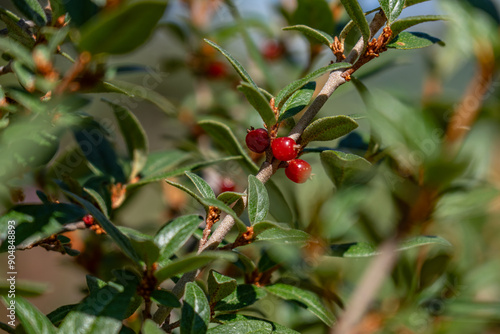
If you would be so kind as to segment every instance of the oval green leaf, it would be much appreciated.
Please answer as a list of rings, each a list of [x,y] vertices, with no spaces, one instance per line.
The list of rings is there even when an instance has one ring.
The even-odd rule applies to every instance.
[[[158,304],[169,307],[176,308],[181,306],[181,305],[179,301],[175,295],[169,291],[163,290],[154,290],[151,294],[151,299]]]
[[[337,188],[343,185],[347,185],[366,182],[369,178],[368,172],[371,170],[371,165],[368,161],[361,157],[356,155],[337,151],[325,151],[320,154],[322,164],[327,174]]]
[[[235,279],[221,274],[213,270],[211,270],[209,274],[208,281],[208,291],[211,305],[215,304],[215,303],[231,294],[237,287],[237,283]]]
[[[388,48],[400,49],[401,50],[415,49],[427,47],[437,43],[439,45],[444,46],[444,42],[437,38],[431,36],[425,33],[419,32],[411,32],[403,31],[387,45]]]
[[[253,224],[257,223],[265,219],[269,210],[269,197],[266,189],[263,183],[259,180],[253,175],[249,175],[248,180],[248,213],[250,222]]]
[[[327,117],[318,119],[309,125],[304,131],[301,137],[301,145],[305,146],[312,141],[328,141],[336,139],[349,133],[358,127],[358,125],[356,121],[350,117],[342,115],[337,116]]]
[[[204,198],[211,198],[215,199],[215,194],[214,192],[208,183],[203,179],[197,175],[191,172],[187,171],[185,173],[190,179],[194,184],[200,193]]]
[[[385,14],[389,24],[390,24],[399,17],[403,9],[405,4],[405,0],[379,0],[380,5],[382,9]]]
[[[229,295],[217,303],[214,309],[218,311],[233,311],[238,310],[251,305],[260,299],[265,297],[267,295],[266,290],[251,284],[241,284],[243,285],[238,285],[236,289]]]
[[[14,299],[7,298],[6,296],[2,296],[2,298],[7,307],[8,308],[12,308],[12,304],[15,311],[15,316],[13,317],[18,317],[20,322],[27,334],[37,334],[41,333],[48,334],[55,334],[58,332],[57,329],[43,313],[25,299],[19,296]],[[10,318],[8,315],[10,311],[8,309],[6,312],[8,320]]]
[[[210,321],[210,306],[203,290],[194,282],[190,282],[186,284],[183,305],[181,311],[180,330],[181,334],[195,334],[206,333],[208,329],[208,325]]]
[[[305,108],[310,102],[314,93],[316,86],[316,82],[312,81],[306,84],[298,90],[291,95],[286,101],[283,106],[279,119],[281,121],[294,116]]]
[[[257,110],[265,124],[269,127],[276,124],[276,118],[267,98],[262,94],[258,88],[252,85],[246,83],[242,83],[238,88],[245,96],[251,105]]]

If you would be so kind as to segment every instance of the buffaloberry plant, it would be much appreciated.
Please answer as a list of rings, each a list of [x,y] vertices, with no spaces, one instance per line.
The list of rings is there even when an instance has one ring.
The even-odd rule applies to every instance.
[[[122,334],[193,333],[499,333],[500,296],[498,262],[499,211],[498,109],[498,63],[500,52],[498,1],[442,0],[255,0],[251,1],[163,0],[13,0],[0,6],[0,211],[0,261],[7,269],[0,290],[6,316],[0,319],[0,328],[8,333],[118,333]]]

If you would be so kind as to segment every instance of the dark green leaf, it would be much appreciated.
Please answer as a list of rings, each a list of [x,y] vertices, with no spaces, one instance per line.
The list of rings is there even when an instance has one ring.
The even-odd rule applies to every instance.
[[[253,175],[248,175],[248,213],[250,222],[253,224],[257,223],[265,219],[269,210],[269,197],[266,189],[263,183]]]
[[[197,175],[193,173],[189,172],[185,172],[185,173],[190,179],[194,184],[200,193],[204,198],[210,198],[215,199],[215,193],[207,182]]]
[[[7,307],[8,308],[15,308],[15,315],[13,321],[17,317],[23,326],[23,328],[27,334],[55,334],[58,332],[56,326],[55,328],[48,318],[34,306],[25,299],[19,296],[14,299],[8,298],[4,296],[2,298]]]
[[[123,4],[116,9],[100,13],[81,28],[81,36],[78,44],[80,49],[88,51],[93,54],[103,53],[116,54],[128,53],[143,44],[150,36],[158,21],[163,15],[167,4],[167,0],[151,0],[147,1],[134,1]]]
[[[246,83],[242,83],[238,88],[245,96],[249,102],[259,113],[261,117],[265,124],[269,127],[276,124],[276,118],[267,98],[261,93],[257,87],[251,85]]]
[[[137,286],[139,285],[140,279],[134,273],[125,270],[115,271],[116,282],[110,282],[104,286],[97,290],[92,291],[76,308],[67,315],[59,329],[60,333],[72,333],[78,328],[78,333],[93,334],[102,333],[102,329],[105,328],[107,333],[119,333],[122,326],[122,320],[129,315],[129,306],[135,303]]]
[[[155,272],[155,276],[160,283],[176,275],[195,270],[206,265],[211,262],[215,260],[220,259],[230,261],[236,261],[236,255],[230,252],[215,251],[209,252],[208,251],[201,254],[191,254],[183,257],[179,259],[175,260],[168,264],[164,267]]]
[[[409,32],[403,31],[387,45],[388,48],[401,49],[405,50],[408,49],[415,49],[427,47],[432,45],[436,43],[443,46],[445,44],[439,39],[431,36],[425,33],[417,32]]]
[[[146,164],[141,171],[141,175],[145,178],[164,172],[187,159],[190,155],[188,153],[176,150],[169,150],[167,151],[162,151],[150,153],[148,156]]]
[[[114,224],[105,217],[104,214],[89,202],[78,196],[74,194],[64,190],[63,191],[65,194],[79,203],[94,217],[101,226],[127,256],[137,263],[141,265],[142,261],[136,252],[128,238],[114,226]]]
[[[358,127],[358,123],[348,116],[340,115],[339,116],[325,117],[317,120],[310,124],[304,131],[301,137],[301,145],[306,145],[312,141],[328,141],[336,139],[349,133]]]
[[[126,143],[129,156],[131,160],[131,170],[129,178],[131,180],[135,178],[146,164],[148,157],[148,141],[147,136],[144,130],[135,115],[129,110],[106,99],[102,99],[112,107],[123,137],[124,137]]]
[[[144,324],[142,328],[142,333],[145,334],[162,334],[166,333],[153,321],[154,320],[148,319],[144,322]]]
[[[274,222],[266,221],[262,221],[253,225],[254,236],[256,236],[259,234],[264,231],[273,228],[286,229],[290,228],[288,226],[284,226]]]
[[[151,267],[152,264],[157,261],[159,257],[160,251],[158,247],[152,239],[147,239],[135,237],[131,237],[130,240],[131,243],[139,257],[143,260],[147,267]]]
[[[308,26],[304,25],[297,25],[293,26],[289,26],[282,29],[285,30],[294,30],[299,31],[308,36],[323,44],[324,44],[330,48],[334,41],[331,35],[323,31],[314,29]]]
[[[180,328],[181,334],[195,334],[206,333],[207,331],[210,320],[210,306],[203,290],[194,282],[190,282],[186,284],[183,304]]]
[[[235,291],[234,291],[228,296],[223,299],[216,304],[215,310],[220,311],[231,311],[238,310],[253,304],[260,299],[264,298],[267,294],[265,290],[261,288],[254,285],[246,284],[238,285]]]
[[[266,322],[272,326],[272,333],[283,334],[299,334],[299,332],[286,327],[279,324],[265,319],[261,319],[256,317],[239,314],[220,314],[215,317],[215,321],[225,324],[233,323],[239,321],[244,321],[253,320]]]
[[[224,203],[229,205],[233,203],[246,194],[234,192],[222,192],[217,198],[218,200],[224,202]]]
[[[71,18],[70,23],[75,26],[78,27],[82,26],[99,12],[99,8],[94,1],[90,0],[67,0],[62,3]]]
[[[168,259],[188,240],[198,227],[203,220],[202,216],[196,215],[188,215],[179,217],[169,222],[163,227],[160,229],[154,238],[154,240],[160,249],[160,256],[158,260],[160,269]]]
[[[273,326],[269,323],[264,321],[254,320],[243,320],[239,321],[236,321],[215,327],[210,329],[207,333],[212,334],[264,334],[273,332]]]
[[[304,86],[309,82],[322,75],[333,71],[335,70],[348,68],[352,66],[350,63],[335,63],[321,68],[307,75],[303,78],[294,81],[281,90],[276,97],[275,105],[281,110],[283,105],[288,99],[292,94]]]
[[[347,153],[335,151],[325,151],[320,154],[322,164],[327,174],[337,188],[344,185],[366,182],[369,178],[368,172],[371,170],[371,164],[363,158],[359,156]]]
[[[158,304],[165,306],[174,308],[179,307],[181,306],[180,302],[174,294],[168,291],[164,290],[154,290],[151,295],[151,299]]]
[[[230,277],[221,274],[213,270],[211,270],[209,274],[208,281],[208,291],[210,303],[212,305],[231,294],[235,290],[237,286],[236,280]]]
[[[45,13],[40,3],[36,0],[13,0],[14,5],[29,19],[35,22],[36,25],[41,27],[47,24],[47,18]]]
[[[309,240],[310,236],[309,234],[303,231],[294,229],[276,228],[271,228],[263,231],[257,235],[257,240],[262,241],[267,241],[274,242],[282,244],[304,244]]]
[[[341,257],[351,257],[355,258],[376,256],[380,254],[377,250],[377,246],[364,242],[354,242],[356,243],[336,244],[330,246],[332,256]],[[418,236],[406,240],[400,243],[397,248],[397,251],[401,251],[430,244],[435,244],[443,246],[452,246],[449,242],[443,238],[436,236]]]
[[[95,202],[99,207],[99,209],[103,212],[106,217],[109,217],[108,209],[105,201],[101,195],[96,191],[93,189],[84,187],[83,189]]]
[[[384,12],[389,24],[393,23],[392,22],[398,18],[402,11],[405,4],[405,0],[379,0],[381,7]]]
[[[327,32],[329,34],[333,33],[335,28],[335,23],[333,19],[333,15],[331,11],[330,7],[327,1],[323,0],[299,0],[298,5],[293,15],[292,21],[296,25],[305,25],[321,31]]]
[[[266,287],[266,290],[271,293],[282,299],[294,301],[298,302],[301,306],[307,309],[313,313],[327,325],[332,326],[334,322],[334,317],[332,313],[328,309],[324,307],[319,297],[311,291],[307,291],[294,286],[279,283],[272,285]]]
[[[54,325],[59,326],[59,325],[70,312],[75,309],[78,305],[79,304],[72,304],[70,305],[64,305],[59,307],[55,310],[46,315],[48,316],[47,317]]]
[[[243,254],[236,251],[233,251],[237,254],[238,258],[239,259],[235,262],[233,264],[245,273],[250,273],[254,271],[256,267],[252,260],[247,256]]]
[[[16,333],[16,329],[6,324],[7,323],[0,322],[0,329],[4,330],[5,332],[10,334],[14,334]]]
[[[255,83],[247,72],[241,64],[235,59],[225,50],[219,46],[215,43],[207,39],[204,39],[207,43],[216,49],[226,57],[227,59],[243,80],[245,82],[258,89],[257,85]]]
[[[405,7],[406,7],[412,6],[423,2],[430,1],[428,0],[406,0],[405,3]]]
[[[442,20],[446,20],[446,17],[441,15],[425,15],[423,16],[416,16],[403,18],[396,21],[391,25],[392,37],[394,38],[398,35],[403,31],[415,25],[426,22]]]
[[[282,121],[286,119],[294,116],[305,108],[310,102],[314,93],[316,86],[316,82],[312,81],[306,84],[301,88],[293,93],[286,101],[283,106],[280,114],[279,121]]]
[[[241,165],[248,174],[256,174],[259,169],[243,149],[237,140],[229,127],[219,122],[208,120],[199,122],[199,124],[211,137],[215,142],[225,149],[226,152],[231,155],[240,155],[244,158],[241,161]],[[293,220],[293,215],[281,191],[271,179],[266,184],[273,205],[270,209],[271,214],[278,220],[287,222]]]
[[[368,44],[370,36],[370,29],[364,13],[360,5],[357,0],[341,0],[341,4],[342,3],[351,19],[356,25],[360,31],[363,38],[364,46]]]
[[[221,211],[226,213],[232,217],[233,217],[236,223],[236,226],[241,233],[247,232],[247,228],[245,224],[231,208],[224,203],[216,199],[211,199],[205,198],[207,199],[202,199],[201,202],[206,206],[213,206],[219,208]]]
[[[20,19],[17,15],[6,9],[0,7],[0,20],[4,22],[8,30],[7,35],[12,39],[20,43],[29,49],[33,48],[35,44],[35,38],[25,29],[21,27]]]

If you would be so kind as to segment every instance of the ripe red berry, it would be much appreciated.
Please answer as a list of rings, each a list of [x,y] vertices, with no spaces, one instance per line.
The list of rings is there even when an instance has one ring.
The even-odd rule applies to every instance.
[[[295,146],[296,146],[296,142],[292,138],[286,137],[281,137],[273,140],[271,144],[272,151],[275,158],[282,161],[288,161],[293,159],[296,157],[297,153]]]
[[[213,79],[219,79],[225,77],[227,73],[226,66],[225,64],[219,61],[212,61],[208,66],[206,70],[206,72],[207,76]]]
[[[84,223],[88,226],[90,226],[94,224],[94,217],[92,215],[88,214],[86,215],[82,218],[82,219]]]
[[[272,61],[278,59],[282,56],[284,52],[284,48],[282,44],[278,42],[272,41],[271,41],[265,44],[262,52],[265,59]]]
[[[222,179],[220,187],[220,191],[221,193],[229,191],[234,191],[235,189],[235,183],[229,178],[226,177]]]
[[[296,183],[302,183],[306,182],[309,177],[311,173],[311,168],[310,164],[303,160],[299,159],[295,159],[290,161],[287,168],[285,169],[285,173],[288,178],[292,181]]]
[[[261,128],[258,129],[250,130],[247,135],[246,138],[246,143],[249,149],[254,152],[258,153],[262,153],[268,148],[270,143],[270,139],[268,133],[265,129]]]

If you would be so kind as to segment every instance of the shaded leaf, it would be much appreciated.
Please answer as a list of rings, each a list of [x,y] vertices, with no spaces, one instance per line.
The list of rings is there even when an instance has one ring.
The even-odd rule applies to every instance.
[[[35,22],[36,26],[43,26],[47,24],[47,18],[45,12],[42,7],[38,0],[13,0],[14,5],[29,19]]]
[[[305,146],[312,141],[328,141],[336,139],[349,133],[358,127],[358,125],[356,121],[350,117],[342,115],[338,115],[340,116],[324,117],[312,122],[304,131],[301,137],[301,145]]]
[[[326,308],[325,308],[320,299],[317,295],[310,291],[304,290],[294,286],[279,283],[265,287],[266,290],[280,298],[287,300],[294,301],[298,302],[301,306],[307,309],[313,313],[327,325],[332,326],[334,322],[334,317],[332,313]]]
[[[327,174],[337,188],[339,186],[366,182],[370,177],[368,172],[371,170],[371,165],[368,161],[361,157],[353,154],[335,151],[325,151],[320,154],[322,164]]]
[[[294,26],[289,26],[282,29],[285,30],[294,30],[302,32],[304,34],[329,47],[333,44],[333,39],[331,35],[323,31],[314,29],[308,26],[304,25],[296,25]]]
[[[306,84],[298,90],[293,93],[286,101],[283,106],[279,119],[279,121],[283,121],[283,120],[294,116],[305,108],[310,102],[314,93],[316,86],[316,82],[312,81]]]
[[[19,296],[14,299],[8,298],[4,296],[2,298],[7,307],[12,307],[11,301],[15,301],[15,315],[23,326],[23,328],[27,334],[55,334],[58,332],[57,329],[43,313],[25,299]]]
[[[191,254],[175,260],[155,272],[155,276],[160,283],[176,275],[195,270],[206,265],[211,262],[215,260],[220,259],[230,261],[236,261],[236,255],[230,252],[214,251],[207,251],[200,254]]]
[[[259,90],[257,87],[251,85],[246,83],[242,83],[238,88],[245,96],[251,105],[257,110],[265,124],[269,127],[276,124],[276,118],[268,100]]]
[[[332,256],[341,257],[352,257],[354,258],[375,256],[380,254],[377,250],[377,246],[364,242],[354,242],[356,243],[336,244],[330,246]],[[401,242],[397,247],[397,251],[401,251],[430,244],[434,244],[444,246],[452,246],[448,241],[441,237],[435,236],[417,236]]]
[[[259,180],[253,175],[248,175],[248,211],[249,219],[252,224],[257,223],[265,219],[269,210],[269,197],[266,189],[263,183]]]
[[[303,231],[294,229],[276,228],[271,228],[263,231],[257,235],[256,239],[260,241],[265,241],[276,242],[282,244],[295,244],[297,243],[302,244],[308,241],[311,235]]]
[[[237,289],[228,296],[218,302],[215,307],[215,310],[220,311],[231,311],[238,310],[245,307],[249,306],[253,304],[260,299],[264,298],[267,295],[266,290],[263,289],[254,285],[247,284],[237,285]]]
[[[158,324],[156,324],[153,320],[149,319],[146,319],[142,328],[142,333],[145,334],[164,334],[165,332],[160,328]]]
[[[100,13],[80,29],[81,35],[78,45],[80,49],[88,51],[93,54],[103,53],[116,54],[128,53],[143,44],[150,36],[158,21],[163,16],[168,0],[150,0],[148,1],[134,1],[125,3],[113,10]]]
[[[129,156],[132,161],[131,164],[131,170],[129,178],[131,180],[135,178],[146,164],[148,157],[148,141],[146,133],[135,115],[128,109],[114,103],[106,99],[102,99],[112,107],[123,137],[125,140]]]
[[[401,49],[405,50],[408,49],[415,49],[427,47],[432,45],[436,43],[444,47],[444,42],[437,38],[431,36],[425,33],[419,32],[409,32],[403,31],[387,45],[388,48]]]
[[[218,195],[217,198],[218,200],[223,202],[228,205],[233,203],[246,194],[242,193],[234,192],[227,191],[229,192],[224,192]]]
[[[353,65],[349,63],[334,63],[316,70],[310,73],[302,78],[292,82],[280,91],[276,97],[275,105],[281,110],[283,105],[293,93],[304,86],[309,82],[322,75],[329,72],[340,69],[348,68]]]
[[[178,307],[182,306],[181,305],[177,297],[172,293],[168,291],[164,290],[154,290],[151,294],[151,299],[158,304],[165,306],[174,308]]]
[[[99,209],[103,212],[106,217],[109,217],[108,209],[105,201],[101,195],[96,191],[93,189],[84,187],[83,189],[95,202],[99,207]]]
[[[99,8],[94,1],[88,0],[65,0],[62,4],[71,18],[70,23],[74,26],[79,27],[83,25],[93,17],[99,12]]]
[[[47,318],[55,325],[58,326],[71,311],[75,309],[78,305],[79,304],[72,304],[68,305],[64,305],[59,307],[55,310],[47,314]]]
[[[208,292],[209,296],[210,304],[215,304],[215,303],[231,294],[236,288],[237,284],[236,280],[230,277],[221,274],[213,270],[211,270],[209,274],[208,281],[207,280],[208,286]]]
[[[183,304],[181,309],[182,313],[180,327],[181,334],[197,334],[204,333],[207,331],[210,320],[210,309],[208,301],[203,290],[194,282],[190,282],[186,284]]]
[[[190,179],[194,184],[200,193],[204,198],[211,198],[215,199],[215,194],[214,192],[208,183],[203,179],[197,175],[193,173],[187,171],[185,173]]]
[[[163,226],[158,232],[154,238],[154,240],[160,249],[160,256],[158,260],[159,266],[161,268],[175,252],[183,246],[196,230],[203,220],[203,217],[196,215],[187,215],[176,218]]]

